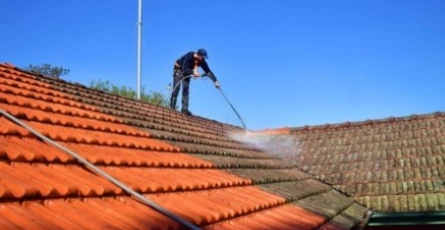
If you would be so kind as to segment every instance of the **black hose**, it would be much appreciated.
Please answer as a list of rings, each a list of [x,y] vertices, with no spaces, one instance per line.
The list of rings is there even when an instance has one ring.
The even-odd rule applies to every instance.
[[[171,93],[170,94],[170,99],[173,93],[176,89],[182,82],[183,81],[188,78],[190,78],[194,76],[195,75],[191,75],[184,77],[180,80],[178,82],[173,88]]]

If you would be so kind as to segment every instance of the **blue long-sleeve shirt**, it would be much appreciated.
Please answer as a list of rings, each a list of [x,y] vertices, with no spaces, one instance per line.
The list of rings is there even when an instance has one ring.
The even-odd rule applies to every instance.
[[[202,59],[202,61],[199,60],[194,57],[194,52],[188,52],[177,60],[175,66],[180,68],[185,76],[186,76],[190,75],[194,73],[195,66],[198,67],[198,66],[202,68],[209,78],[210,77],[214,82],[217,81],[217,80],[215,76],[210,69],[205,59]]]

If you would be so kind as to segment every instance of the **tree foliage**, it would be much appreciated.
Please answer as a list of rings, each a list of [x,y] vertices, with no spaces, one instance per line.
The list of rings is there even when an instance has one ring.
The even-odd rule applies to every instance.
[[[91,81],[90,86],[92,88],[100,90],[106,92],[118,94],[118,95],[134,99],[137,95],[136,91],[129,87],[123,86],[119,86],[115,85],[109,81],[108,80],[104,81],[100,80],[95,81],[95,80]],[[151,91],[148,93],[145,92],[145,88],[143,86],[141,89],[141,101],[144,101],[153,104],[159,105],[165,107],[169,107],[169,105],[168,100],[166,96],[159,92],[155,92]]]
[[[29,66],[25,67],[24,66],[24,70],[34,73],[38,74],[42,74],[42,75],[55,78],[59,78],[63,75],[65,75],[69,73],[71,71],[68,69],[63,68],[63,66],[57,67],[50,65],[52,64],[45,63],[44,64],[36,65],[34,65],[30,64]]]

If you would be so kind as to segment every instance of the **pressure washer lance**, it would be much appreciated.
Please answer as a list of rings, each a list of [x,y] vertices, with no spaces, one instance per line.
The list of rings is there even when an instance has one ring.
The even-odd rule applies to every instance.
[[[223,92],[221,88],[220,87],[218,88],[220,92],[226,100],[232,109],[238,117],[242,124],[245,130],[247,131],[247,128],[243,120],[232,104],[230,102],[226,96]]]
[[[246,126],[243,120],[237,111],[229,100],[223,92],[221,88],[222,87],[218,87],[218,89],[219,91],[228,103],[241,122],[245,130],[248,131]],[[171,84],[171,82],[167,87],[167,89],[172,90],[172,93],[170,93],[170,99],[173,93],[183,80],[187,79],[188,78],[194,77],[194,75],[190,75],[181,79],[172,89]],[[199,77],[206,77],[208,76],[204,74]]]

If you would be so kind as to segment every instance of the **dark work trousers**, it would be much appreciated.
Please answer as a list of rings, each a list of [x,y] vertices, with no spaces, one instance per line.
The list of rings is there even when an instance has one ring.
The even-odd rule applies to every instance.
[[[188,111],[189,91],[189,86],[191,77],[185,76],[184,76],[182,71],[180,69],[176,69],[174,70],[173,79],[173,87],[175,87],[173,90],[170,103],[170,107],[175,110],[176,106],[177,96],[178,96],[181,86],[182,88],[182,111]]]

